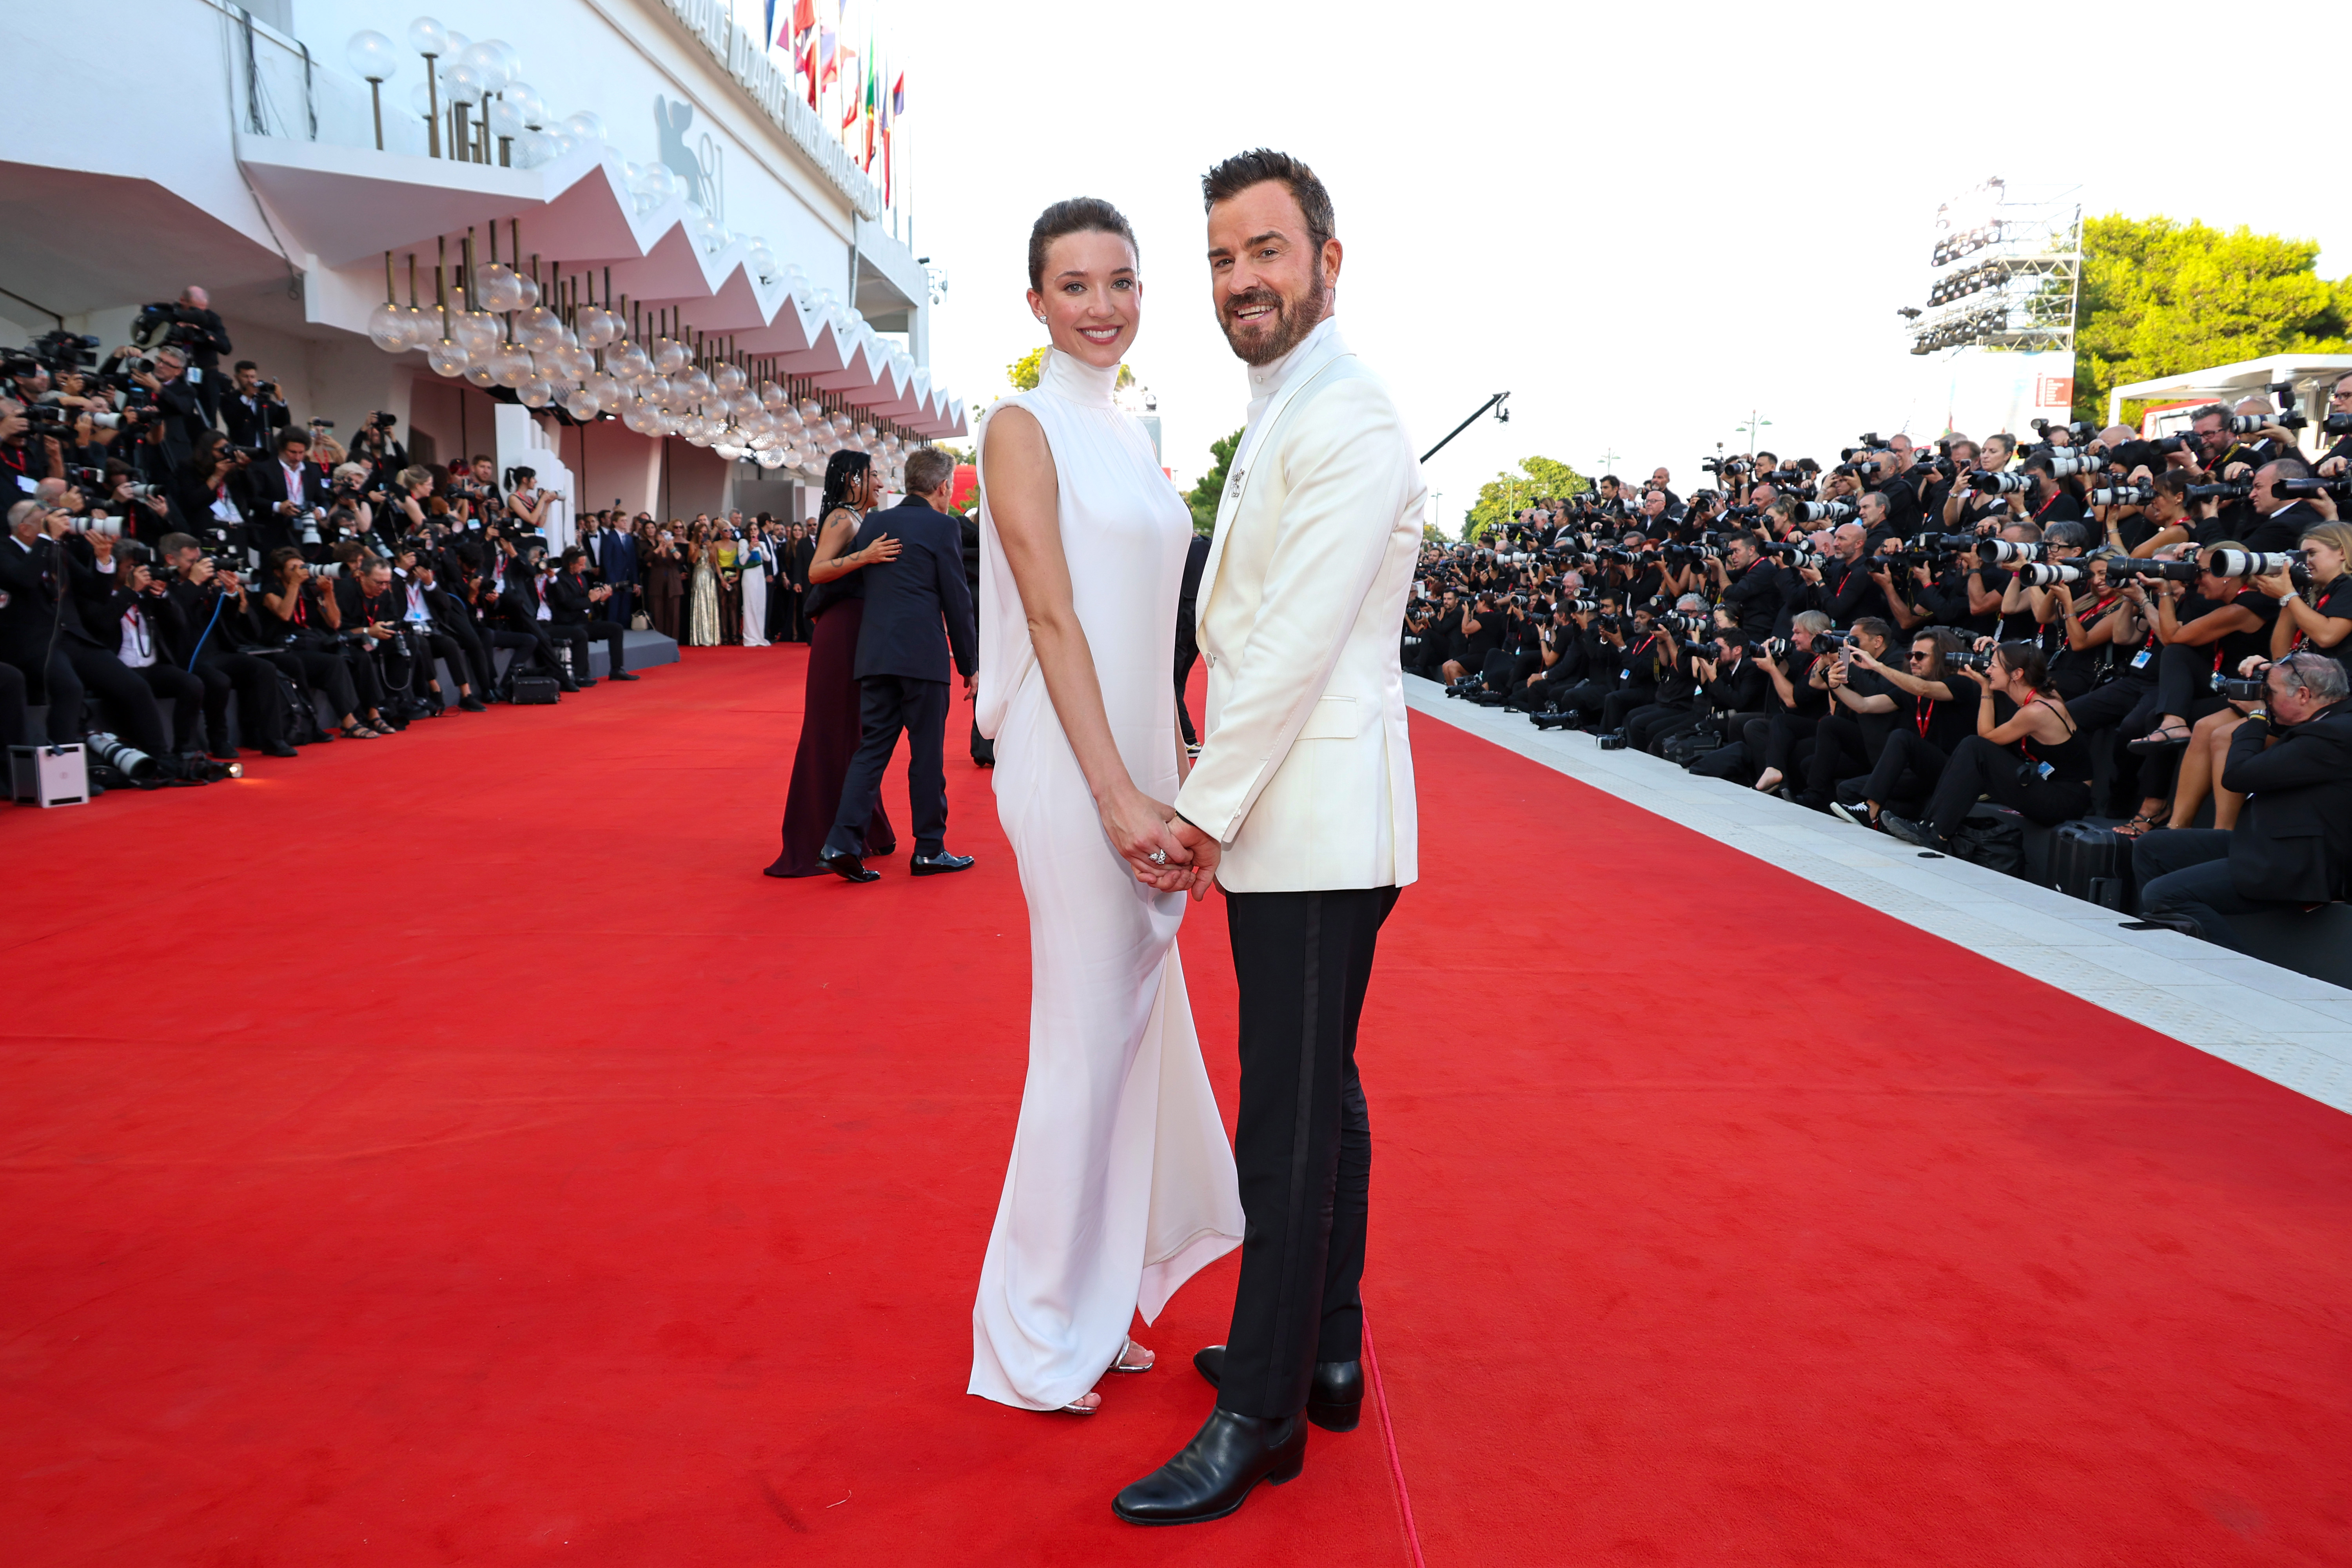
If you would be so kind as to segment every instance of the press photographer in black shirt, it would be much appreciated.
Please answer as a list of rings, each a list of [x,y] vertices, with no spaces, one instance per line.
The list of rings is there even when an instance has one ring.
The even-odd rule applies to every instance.
[[[2168,829],[2147,833],[2133,847],[2143,916],[2241,952],[2250,952],[2228,917],[2266,910],[2305,908],[2346,897],[2347,868],[2352,868],[2352,712],[2346,711],[2347,679],[2343,665],[2324,655],[2305,650],[2270,666],[2263,675],[2266,712],[2248,719],[2233,734],[2221,783],[2248,798],[2232,831]]]
[[[584,678],[589,668],[587,641],[602,640],[607,651],[609,678],[617,681],[635,681],[641,678],[625,671],[625,630],[621,625],[602,618],[597,610],[614,592],[609,586],[589,584],[585,576],[587,551],[577,544],[563,551],[561,572],[545,584],[554,637],[572,641],[581,675]]]
[[[202,681],[211,755],[226,760],[238,754],[229,744],[228,708],[232,693],[236,700],[241,741],[272,757],[299,755],[287,742],[287,719],[277,667],[260,652],[248,592],[238,572],[219,570],[197,540],[183,532],[164,536],[159,546],[165,587],[173,606],[167,649],[173,661]]]
[[[1949,840],[1979,798],[1987,797],[2045,826],[2085,816],[2091,808],[2092,760],[2088,743],[2050,681],[2041,650],[2030,643],[2010,642],[1990,648],[1986,669],[1964,663],[1960,673],[1979,689],[1975,734],[1962,739],[1937,782],[1924,816],[1916,821],[1882,811],[1879,821],[1892,836],[1923,848],[1949,853]],[[1998,698],[2014,705],[2009,719],[1998,721]]]
[[[276,383],[263,380],[254,362],[247,360],[236,363],[233,378],[221,406],[223,424],[232,445],[261,454],[273,449],[278,433],[291,425],[291,414]]]

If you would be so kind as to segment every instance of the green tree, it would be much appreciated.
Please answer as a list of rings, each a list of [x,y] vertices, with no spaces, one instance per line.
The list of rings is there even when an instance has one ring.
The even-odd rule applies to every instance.
[[[1591,482],[1566,463],[1540,456],[1524,458],[1517,469],[1502,471],[1483,486],[1465,521],[1463,538],[1465,542],[1481,538],[1489,529],[1537,501],[1555,498],[1570,498],[1591,488]]]
[[[1237,429],[1228,437],[1213,442],[1211,447],[1213,464],[1186,497],[1196,532],[1206,534],[1213,531],[1218,508],[1226,481],[1230,461],[1239,445],[1244,430]]]
[[[2109,390],[2116,385],[2283,353],[2341,353],[2352,317],[2352,278],[2330,281],[2316,276],[2317,241],[2252,233],[2243,226],[2227,233],[2199,222],[2111,214],[2084,220],[2073,416],[2105,423]],[[2139,405],[2126,405],[2125,419],[2137,419]]]

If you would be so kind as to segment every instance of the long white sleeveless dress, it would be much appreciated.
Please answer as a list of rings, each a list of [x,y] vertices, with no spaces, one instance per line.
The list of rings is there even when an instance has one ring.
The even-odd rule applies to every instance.
[[[1239,1244],[1244,1225],[1233,1158],[1200,1054],[1175,941],[1187,898],[1146,889],[1111,847],[1036,662],[1017,591],[986,503],[982,471],[979,725],[997,743],[993,786],[1029,910],[1033,973],[1029,1065],[1009,1169],[982,1270],[973,1316],[974,1363],[968,1392],[1024,1408],[1055,1409],[1092,1389],[1122,1349],[1135,1311],[1150,1321],[1189,1276]],[[1138,788],[1166,802],[1178,787],[1172,663],[1174,622],[1191,521],[1138,423],[1112,405],[1115,374],[1050,352],[1036,391],[1005,400],[1027,408],[1044,429],[1058,472],[1060,539],[1114,739]]]

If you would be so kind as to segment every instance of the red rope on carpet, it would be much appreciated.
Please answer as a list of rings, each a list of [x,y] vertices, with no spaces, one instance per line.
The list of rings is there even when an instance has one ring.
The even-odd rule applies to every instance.
[[[1393,1426],[1369,1325],[1369,1314],[1364,1312],[1362,1325],[1363,1351],[1367,1373],[1371,1384],[1385,1449],[1402,1518],[1402,1524],[1413,1568],[1426,1568],[1394,1434]]]

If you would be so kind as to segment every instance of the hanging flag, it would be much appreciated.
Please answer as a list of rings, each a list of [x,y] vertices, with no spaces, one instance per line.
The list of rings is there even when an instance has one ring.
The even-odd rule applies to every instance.
[[[792,16],[792,31],[796,40],[816,29],[816,18],[814,0],[796,0]]]
[[[829,29],[821,31],[817,52],[820,73],[819,87],[830,86],[837,78],[841,64],[841,56],[836,33]]]
[[[870,37],[864,97],[864,112],[865,118],[863,170],[870,174],[876,153],[877,123],[880,92],[880,75],[874,57]]]
[[[906,110],[906,89],[903,69],[898,75],[891,94],[891,108],[890,116],[892,120],[902,117]]]
[[[778,31],[775,21],[775,0],[764,0],[764,16],[763,37],[768,42],[768,47],[783,47],[784,40]]]
[[[855,123],[861,111],[861,97],[859,89],[858,56],[856,50],[845,47],[840,49],[840,79],[843,82],[845,112],[840,123],[841,129],[845,132]]]
[[[820,91],[816,35],[810,33],[803,36],[800,46],[802,51],[795,63],[796,69],[803,71],[806,77],[808,104],[813,112],[816,110]]]

